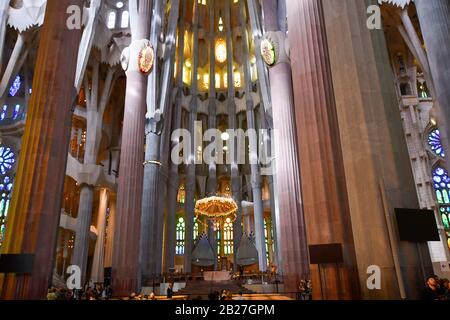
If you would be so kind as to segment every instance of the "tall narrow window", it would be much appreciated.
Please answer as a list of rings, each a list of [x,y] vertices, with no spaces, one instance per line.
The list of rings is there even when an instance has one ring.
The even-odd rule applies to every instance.
[[[216,235],[217,245],[217,255],[220,257],[222,251],[221,248],[222,248],[221,241],[221,231],[220,224],[221,223],[217,222],[215,224]]]
[[[185,242],[185,222],[183,217],[179,217],[176,227],[176,255],[182,255],[184,254]]]
[[[1,145],[0,150],[0,187],[0,248],[4,239],[6,227],[8,210],[9,208],[13,186],[13,182],[11,176],[10,178],[9,172],[15,162],[15,154],[10,148]]]
[[[4,105],[2,109],[2,111],[0,115],[0,120],[4,120],[6,117],[6,115],[8,107],[7,105]]]
[[[114,29],[116,25],[116,12],[112,11],[108,14],[107,27],[110,29]]]
[[[21,78],[20,76],[16,76],[15,80],[14,81],[9,90],[9,93],[11,97],[13,97],[17,94],[20,89],[22,83]]]
[[[440,132],[438,129],[434,129],[429,133],[428,138],[428,144],[433,153],[441,157],[445,157],[445,153],[442,145]]]
[[[223,232],[224,236],[224,251],[225,255],[229,255],[233,254],[233,225],[230,218],[227,218],[224,224]]]
[[[20,105],[16,105],[14,111],[13,116],[13,120],[16,120],[19,114],[20,110]]]
[[[199,236],[199,224],[197,219],[195,219],[194,228],[194,240],[196,240]]]
[[[11,194],[13,186],[12,179],[8,176],[4,176],[1,181],[0,186],[0,248],[4,240],[4,237],[6,228],[6,224],[7,216],[11,198]]]
[[[448,175],[448,172],[441,167],[437,167],[433,172],[433,182],[436,193],[438,204],[443,205],[450,205],[450,179]]]
[[[129,24],[129,12],[127,11],[123,11],[121,19],[121,28],[128,28]]]
[[[183,183],[179,188],[177,199],[178,203],[183,204],[185,203],[185,187]]]
[[[450,229],[450,207],[440,207],[440,212],[443,224],[446,229]]]

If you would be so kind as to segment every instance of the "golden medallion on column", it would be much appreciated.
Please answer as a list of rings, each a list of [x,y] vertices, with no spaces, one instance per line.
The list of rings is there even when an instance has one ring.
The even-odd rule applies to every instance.
[[[139,68],[142,73],[147,74],[151,72],[153,67],[154,63],[155,56],[153,47],[149,44],[148,44],[139,52],[138,63]]]
[[[261,55],[265,63],[269,66],[273,66],[276,62],[276,51],[274,43],[270,40],[270,39],[266,38],[261,41],[261,45],[260,47],[261,51]]]

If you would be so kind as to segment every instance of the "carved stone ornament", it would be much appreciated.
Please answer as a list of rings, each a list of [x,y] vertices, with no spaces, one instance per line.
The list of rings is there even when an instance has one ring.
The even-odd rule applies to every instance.
[[[128,70],[130,58],[130,48],[128,47],[126,47],[122,52],[120,59],[121,65],[123,70],[126,71]]]

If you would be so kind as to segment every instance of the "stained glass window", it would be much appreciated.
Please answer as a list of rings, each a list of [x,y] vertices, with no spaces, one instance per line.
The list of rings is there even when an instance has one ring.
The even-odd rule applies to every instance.
[[[224,224],[223,232],[224,236],[224,251],[225,255],[229,255],[233,254],[233,226],[232,222],[230,218],[227,218]]]
[[[433,175],[433,183],[436,193],[437,200],[440,205],[446,204],[450,204],[450,197],[449,199],[450,191],[450,179],[447,171],[440,167],[438,167],[434,170]]]
[[[127,11],[123,11],[121,19],[121,28],[128,28],[129,24],[129,12]]]
[[[11,97],[14,97],[20,89],[22,83],[21,78],[20,76],[16,76],[16,77],[12,85],[9,90],[9,93]]]
[[[195,219],[194,228],[193,233],[194,231],[194,239],[197,239],[199,235],[199,224],[197,219]]]
[[[178,255],[182,255],[184,254],[185,242],[185,222],[183,217],[179,217],[176,227],[176,254]]]
[[[431,131],[428,137],[428,144],[431,150],[437,155],[441,157],[445,157],[445,153],[441,142],[441,138],[440,131],[437,129],[433,129],[435,130]]]
[[[186,196],[185,188],[184,184],[180,186],[179,189],[178,193],[177,198],[178,203],[183,204],[185,203],[185,194]]]
[[[0,173],[3,175],[7,173],[12,167],[15,162],[15,155],[13,151],[9,147],[1,146],[0,149]]]
[[[116,24],[116,13],[113,11],[111,11],[108,16],[107,25],[108,28],[110,29],[114,29]]]
[[[0,115],[0,120],[4,120],[6,117],[6,115],[8,107],[7,105],[4,105],[2,109],[2,111]]]
[[[16,120],[19,114],[20,110],[20,105],[16,105],[14,111],[13,116],[13,120]]]
[[[225,40],[221,39],[218,39],[216,43],[215,50],[215,55],[216,59],[219,63],[223,63],[226,61],[227,57],[227,51],[226,44]]]
[[[446,229],[450,229],[450,207],[440,207],[440,210],[442,221],[443,224]]]
[[[13,185],[12,179],[8,176],[4,176],[0,181],[0,237],[0,248],[4,240],[6,225],[7,216],[11,198],[11,194]]]
[[[220,224],[221,223],[217,222],[215,224],[216,235],[217,245],[217,253],[219,257],[221,254],[221,231]]]

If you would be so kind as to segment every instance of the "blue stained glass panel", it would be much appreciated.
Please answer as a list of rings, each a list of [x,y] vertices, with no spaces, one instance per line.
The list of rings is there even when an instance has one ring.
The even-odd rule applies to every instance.
[[[436,130],[431,131],[428,137],[428,144],[431,150],[437,155],[441,157],[445,157],[445,153],[441,142],[441,137],[440,132],[438,129],[434,129]]]
[[[11,97],[14,97],[20,89],[22,82],[22,81],[20,76],[16,76],[16,77],[12,85],[9,90],[9,93]]]
[[[0,148],[0,173],[3,175],[7,173],[12,167],[15,162],[15,155],[11,148],[2,146]]]

